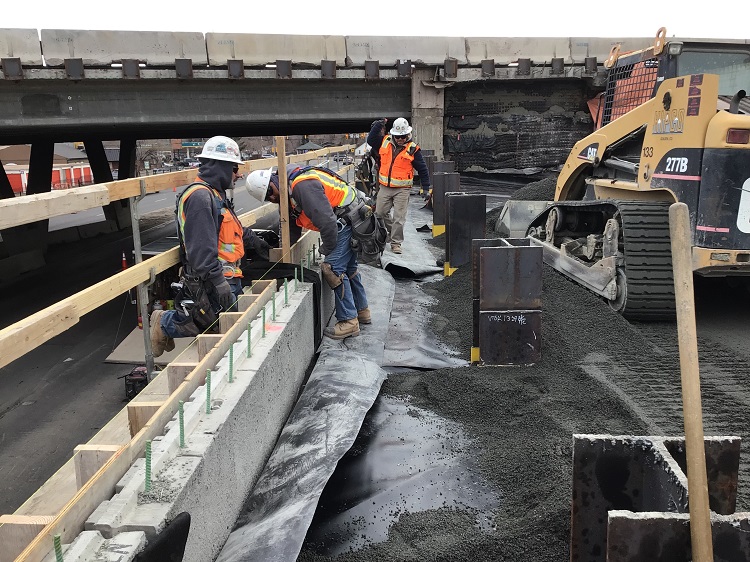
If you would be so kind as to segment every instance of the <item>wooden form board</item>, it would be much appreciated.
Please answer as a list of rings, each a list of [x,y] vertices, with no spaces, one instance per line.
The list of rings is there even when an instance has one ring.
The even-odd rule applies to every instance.
[[[27,544],[35,538],[43,529],[43,528],[54,520],[53,516],[0,515],[0,543],[3,547],[0,551],[0,562],[11,562],[20,554],[21,550],[18,546]]]
[[[153,413],[139,432],[126,444],[118,449],[66,504],[23,549],[15,562],[42,562],[52,549],[54,535],[60,534],[63,543],[69,543],[83,530],[85,521],[101,502],[110,499],[114,494],[116,484],[123,477],[134,461],[143,454],[146,442],[162,434],[165,426],[177,413],[179,401],[186,401],[199,386],[204,383],[206,371],[215,367],[246,328],[247,322],[256,317],[269,300],[273,299],[276,292],[276,280],[253,282],[252,297],[240,296],[240,308],[246,308],[242,315],[198,364],[192,370],[163,404]],[[253,300],[249,307],[243,300]],[[18,548],[18,543],[7,547]]]
[[[189,169],[170,173],[127,179],[64,190],[58,190],[47,193],[0,199],[0,230],[92,208],[97,208],[115,201],[140,196],[143,191],[148,194],[177,188],[193,181],[197,175],[197,169]],[[346,145],[338,147],[330,147],[284,158],[287,162],[301,162],[339,152],[353,150],[355,145]],[[256,170],[267,169],[278,161],[271,159],[246,161],[240,167],[241,172],[245,174]]]

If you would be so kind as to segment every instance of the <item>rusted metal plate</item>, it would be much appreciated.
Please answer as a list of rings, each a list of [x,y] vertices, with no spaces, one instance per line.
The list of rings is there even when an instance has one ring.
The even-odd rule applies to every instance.
[[[529,365],[538,362],[541,358],[541,311],[521,310],[513,311],[479,311],[479,335],[480,363],[486,365]]]
[[[449,192],[456,192],[460,191],[460,174],[455,172],[448,173],[444,172],[437,172],[433,175],[431,184],[433,191],[432,197],[433,213],[433,225],[445,225],[445,194]]]
[[[508,245],[500,238],[495,238],[491,239],[473,239],[471,244],[472,289],[472,299],[479,299],[480,293],[480,258],[479,249],[485,247],[500,247]]]
[[[479,248],[480,263],[479,270],[480,278],[479,297],[481,310],[515,310],[520,309],[537,310],[541,309],[543,258],[542,248],[528,246],[524,247],[506,246],[507,247]]]
[[[451,160],[437,160],[433,165],[433,169],[434,173],[441,172],[445,172],[449,173],[451,172],[455,172],[455,162]]]
[[[447,193],[445,198],[446,202],[445,212],[446,238],[446,260],[454,269],[471,263],[471,240],[485,238],[486,206],[486,194]]]

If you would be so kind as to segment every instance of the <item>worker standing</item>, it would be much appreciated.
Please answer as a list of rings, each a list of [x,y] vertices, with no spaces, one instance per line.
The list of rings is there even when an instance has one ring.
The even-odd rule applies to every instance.
[[[198,158],[201,162],[196,180],[177,197],[176,218],[182,268],[180,292],[175,299],[176,310],[154,310],[150,318],[151,328],[150,334],[153,356],[157,357],[175,348],[173,337],[193,337],[207,330],[218,330],[218,312],[231,310],[242,291],[240,261],[247,250],[252,250],[258,256],[268,259],[269,245],[250,229],[243,227],[233,208],[232,202],[226,192],[232,188],[242,162],[238,145],[234,140],[223,136],[215,136],[206,141]]]
[[[363,203],[363,194],[351,186],[333,172],[324,168],[308,167],[302,168],[295,164],[289,164],[286,169],[288,181],[290,216],[297,220],[290,224],[293,239],[298,238],[302,228],[320,232],[321,242],[320,253],[326,257],[321,265],[322,275],[334,292],[336,323],[334,327],[325,329],[324,334],[333,339],[340,340],[360,334],[360,324],[371,324],[371,317],[366,294],[358,268],[357,252],[352,248],[352,238],[357,239],[360,224],[367,226],[370,222],[363,220],[366,210],[373,211]],[[257,170],[248,175],[247,182],[248,193],[260,201],[268,201],[278,204],[280,200],[278,173],[271,170]],[[371,228],[361,228],[367,237]],[[385,232],[383,232],[381,251],[385,243]]]
[[[374,121],[366,142],[373,147],[379,147],[378,191],[376,203],[376,213],[384,219],[389,236],[392,253],[401,254],[404,237],[403,230],[407,215],[409,198],[414,178],[414,170],[416,169],[424,192],[429,198],[430,190],[430,180],[428,168],[419,146],[412,139],[412,128],[406,119],[401,117],[396,119],[387,136],[385,132],[387,119]],[[389,218],[391,209],[393,209],[393,219]]]

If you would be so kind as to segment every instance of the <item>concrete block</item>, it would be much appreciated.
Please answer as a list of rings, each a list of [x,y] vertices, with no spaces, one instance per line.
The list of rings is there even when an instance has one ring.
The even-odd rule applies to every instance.
[[[84,531],[69,545],[63,545],[63,559],[67,562],[128,562],[134,559],[137,554],[146,546],[146,535],[141,532],[125,532],[112,539],[106,539],[97,532],[93,531]],[[54,551],[44,558],[44,562],[56,562],[56,557]]]
[[[346,53],[345,38],[341,36],[311,35],[251,34],[228,33],[205,33],[205,43],[210,65],[226,65],[228,59],[242,59],[246,66],[264,66],[269,63],[274,63],[278,60],[291,60],[292,64],[302,64],[320,66],[321,60],[332,60],[341,65],[345,65]]]
[[[457,59],[459,65],[467,63],[467,53],[465,45],[465,39],[460,37],[435,37],[431,38],[421,37],[355,36],[347,36],[346,41],[346,54],[353,66],[363,66],[366,60],[378,60],[381,66],[395,67],[401,59],[410,59],[414,65],[443,65],[446,59]]]
[[[42,66],[43,62],[41,47],[37,30],[35,29],[0,29],[0,58],[20,58],[21,65]]]
[[[176,58],[191,58],[194,64],[207,64],[207,58],[203,34],[198,32],[167,32],[64,30],[56,30],[42,29],[41,34],[41,42],[46,64],[50,66],[62,66],[65,59],[76,58],[83,59],[83,65],[107,65],[127,59],[135,59],[150,65],[174,65]]]

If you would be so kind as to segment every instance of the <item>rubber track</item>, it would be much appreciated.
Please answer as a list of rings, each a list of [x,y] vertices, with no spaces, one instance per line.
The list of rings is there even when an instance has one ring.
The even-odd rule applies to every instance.
[[[577,210],[594,209],[603,205],[616,208],[620,215],[622,243],[621,250],[624,256],[624,270],[627,280],[627,298],[624,310],[620,313],[629,320],[654,321],[672,321],[675,317],[675,302],[669,226],[669,203],[661,202],[604,200],[595,202],[591,201],[567,201],[559,202],[554,206],[576,208]]]
[[[617,205],[621,218],[625,264],[625,273],[627,280],[627,300],[622,315],[629,319],[651,321],[675,319],[675,300],[669,222],[669,203],[659,202],[618,201]]]

